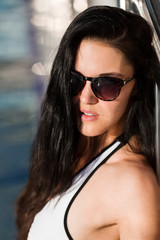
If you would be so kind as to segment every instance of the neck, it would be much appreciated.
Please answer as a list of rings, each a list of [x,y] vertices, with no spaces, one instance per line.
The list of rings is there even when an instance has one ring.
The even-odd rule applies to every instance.
[[[79,140],[76,156],[77,161],[78,165],[77,163],[78,168],[75,169],[78,170],[82,168],[85,165],[99,153],[107,146],[111,144],[120,134],[118,135],[110,135],[104,134],[102,135],[101,135],[93,137],[89,137],[82,135],[80,135]]]

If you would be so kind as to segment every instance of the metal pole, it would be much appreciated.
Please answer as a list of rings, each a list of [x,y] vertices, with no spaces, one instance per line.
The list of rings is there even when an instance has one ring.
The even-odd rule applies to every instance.
[[[129,0],[131,1],[126,0],[126,4],[125,6],[127,10],[132,10],[129,8],[133,5],[130,6],[129,3],[135,4],[140,15],[147,19],[151,24],[155,30],[154,33],[154,37],[153,41],[156,52],[159,59],[160,61],[160,42],[159,44],[160,33],[158,30],[160,29],[159,26],[159,18],[157,18],[156,12],[160,13],[159,12],[159,7],[158,2],[151,2],[151,0]],[[156,82],[155,87],[155,125],[156,129],[155,136],[155,147],[156,159],[156,163],[157,175],[159,183],[160,185],[160,84]],[[153,3],[155,4],[153,9]]]
[[[160,133],[160,91],[158,85],[159,84],[156,84],[155,89],[155,113],[156,129],[155,140],[156,156],[157,173],[159,184],[160,182],[160,141],[159,137]]]

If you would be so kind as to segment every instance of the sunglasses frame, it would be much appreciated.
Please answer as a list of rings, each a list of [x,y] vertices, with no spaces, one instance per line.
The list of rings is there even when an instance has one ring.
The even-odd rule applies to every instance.
[[[134,75],[130,78],[126,80],[127,79],[122,79],[115,77],[104,76],[92,77],[88,77],[84,76],[79,72],[75,71],[71,71],[71,74],[79,78],[80,81],[84,83],[83,87],[82,88],[78,94],[77,95],[82,91],[85,86],[85,82],[88,81],[92,82],[91,83],[91,88],[95,96],[99,99],[105,101],[112,101],[116,99],[120,94],[121,90],[121,88],[127,84],[129,82],[134,79],[135,79],[136,76]],[[115,97],[111,99],[107,99],[107,100],[102,97],[102,98],[98,96],[94,90],[93,83],[100,78],[103,79],[107,78],[111,78],[117,80],[121,81],[120,82],[120,86],[117,93]]]

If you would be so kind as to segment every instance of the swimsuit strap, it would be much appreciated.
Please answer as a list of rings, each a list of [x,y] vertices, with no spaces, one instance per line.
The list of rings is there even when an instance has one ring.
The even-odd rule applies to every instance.
[[[90,164],[85,165],[85,167],[79,171],[78,175],[75,180],[75,186],[79,180],[79,178],[84,177],[84,175],[87,175],[82,183],[78,186],[77,190],[71,199],[66,210],[64,218],[64,227],[69,240],[73,240],[73,239],[69,231],[67,224],[67,217],[72,204],[80,192],[82,190],[89,180],[97,170],[98,169],[117,151],[123,146],[125,145],[125,142],[121,141],[122,138],[123,140],[123,136],[121,134],[115,141],[105,148],[104,148],[100,154],[90,162],[88,163]],[[74,183],[73,184],[74,186]]]

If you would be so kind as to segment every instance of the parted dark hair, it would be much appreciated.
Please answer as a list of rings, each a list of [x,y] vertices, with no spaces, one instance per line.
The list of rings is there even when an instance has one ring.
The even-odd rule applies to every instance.
[[[120,49],[134,68],[136,76],[136,93],[125,120],[124,133],[124,137],[125,141],[129,141],[132,136],[136,135],[138,139],[141,153],[146,157],[152,167],[156,172],[155,155],[155,110],[154,90],[155,82],[160,78],[159,69],[159,62],[152,43],[153,34],[150,25],[140,16],[123,10],[119,8],[104,6],[95,6],[87,9],[75,17],[63,36],[51,70],[50,80],[42,106],[41,114],[37,134],[34,141],[31,154],[31,164],[28,182],[22,194],[17,201],[17,214],[18,240],[26,240],[30,226],[37,212],[40,211],[47,201],[56,195],[62,193],[71,185],[78,160],[75,156],[79,137],[74,118],[69,88],[70,71],[74,68],[77,51],[80,44],[83,39],[96,39],[107,43],[116,48]]]

